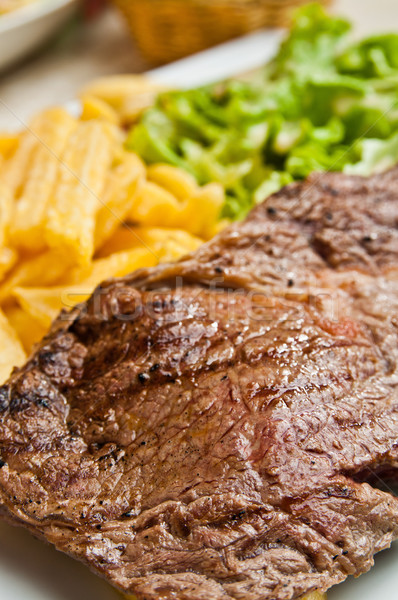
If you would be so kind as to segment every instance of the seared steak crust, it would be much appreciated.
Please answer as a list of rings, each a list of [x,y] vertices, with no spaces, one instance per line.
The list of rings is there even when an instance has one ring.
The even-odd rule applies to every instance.
[[[88,302],[60,316],[27,363],[0,390],[0,507],[2,516],[47,539],[58,548],[86,562],[115,585],[142,600],[293,600],[314,589],[324,590],[351,574],[358,575],[371,567],[374,553],[388,546],[398,534],[398,499],[366,483],[364,473],[394,473],[398,458],[398,169],[368,180],[338,175],[318,175],[285,189],[254,210],[244,223],[234,225],[180,263],[137,272],[126,278],[103,283]]]

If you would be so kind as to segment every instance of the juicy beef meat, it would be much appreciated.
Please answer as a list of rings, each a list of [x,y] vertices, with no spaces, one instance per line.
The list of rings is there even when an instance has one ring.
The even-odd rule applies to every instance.
[[[318,175],[282,190],[253,211],[244,222],[231,227],[180,263],[139,271],[126,278],[103,283],[87,303],[61,315],[25,365],[0,390],[0,515],[23,526],[89,565],[120,589],[133,593],[140,600],[293,600],[314,589],[324,590],[352,574],[358,575],[371,567],[374,553],[388,546],[398,534],[398,499],[373,485],[380,472],[396,473],[398,462],[398,169],[366,180],[334,174]]]

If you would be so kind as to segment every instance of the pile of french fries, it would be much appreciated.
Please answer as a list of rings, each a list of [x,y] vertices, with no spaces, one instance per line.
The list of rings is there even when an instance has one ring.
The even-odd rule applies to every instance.
[[[23,364],[33,345],[43,337],[62,308],[68,309],[87,298],[102,280],[125,275],[139,268],[175,260],[195,249],[224,225],[218,218],[225,195],[221,186],[214,184],[199,187],[194,178],[187,173],[167,165],[146,166],[137,155],[124,149],[125,130],[122,126],[129,105],[132,119],[134,95],[125,78],[123,85],[113,85],[113,91],[107,99],[93,93],[102,83],[84,96],[82,117],[74,117],[62,108],[52,108],[38,114],[26,129],[16,135],[0,135],[0,378],[3,383],[14,367]]]

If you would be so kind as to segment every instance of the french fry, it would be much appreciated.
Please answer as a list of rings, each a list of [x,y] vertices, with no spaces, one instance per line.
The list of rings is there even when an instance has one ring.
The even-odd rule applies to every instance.
[[[147,76],[139,75],[117,75],[108,77],[101,78],[91,83],[83,89],[82,95],[83,103],[85,98],[97,98],[112,108],[118,116],[119,120],[124,124],[130,124],[134,122],[143,111],[154,104],[157,93],[165,88],[150,80]]]
[[[0,247],[4,245],[7,241],[8,233],[8,228],[11,218],[13,199],[13,194],[11,189],[2,181],[6,171],[5,164],[6,162],[4,157],[0,155]]]
[[[150,80],[147,76],[141,75],[136,75],[124,74],[114,76],[99,78],[84,87],[81,94],[83,98],[89,96],[99,98],[119,112],[125,104],[127,99],[151,92],[155,93],[164,88]]]
[[[0,246],[4,246],[5,243],[8,243],[8,228],[11,218],[13,199],[12,193],[9,187],[6,186],[1,179],[2,175],[1,168],[0,170]]]
[[[147,176],[148,180],[154,182],[174,195],[177,199],[182,201],[194,195],[198,189],[198,185],[194,177],[187,172],[179,168],[165,164],[155,164],[148,167],[147,172]]]
[[[184,227],[193,233],[202,237],[207,240],[211,238],[215,233],[214,228],[218,226],[221,209],[225,199],[223,187],[217,183],[210,183],[198,189],[196,193],[190,197],[186,207],[186,212],[184,215]],[[192,223],[191,227],[187,227],[188,223]]]
[[[10,191],[13,197],[18,196],[23,189],[23,185],[30,170],[34,155],[41,142],[40,141],[45,133],[48,129],[48,119],[54,109],[49,109],[38,114],[32,121],[27,129],[20,135],[16,150],[5,162],[2,168],[1,181]]]
[[[216,183],[211,183],[202,187],[198,187],[194,193],[183,201],[179,201],[170,191],[151,181],[148,181],[142,185],[134,199],[133,206],[129,213],[130,220],[144,226],[160,226],[184,229],[195,235],[208,239],[212,236],[213,231],[219,220],[219,216],[224,200],[224,191],[221,185]]]
[[[59,286],[47,288],[38,288],[16,287],[13,291],[14,297],[25,311],[45,328],[49,327],[62,308],[71,308],[89,297],[99,283],[108,278],[124,276],[139,268],[153,266],[158,263],[157,257],[148,250],[138,248],[133,250],[112,255],[106,258],[94,261],[90,267],[77,268],[71,273],[67,283]]]
[[[106,179],[106,175],[111,165],[118,131],[108,123],[95,121],[88,121],[80,124],[70,138],[63,156],[59,175],[60,179],[49,207],[45,231],[46,240],[50,247],[60,248],[75,261],[80,264],[89,264],[94,251],[94,237],[96,218],[97,213],[101,205],[101,199]]]
[[[140,247],[116,253],[104,258],[93,261],[90,266],[72,270],[67,280],[67,284],[77,284],[88,287],[88,293],[91,293],[92,289],[102,281],[111,277],[120,277],[126,275],[139,268],[155,266],[159,262],[158,257],[152,250],[144,247]]]
[[[64,258],[57,250],[52,250],[24,260],[17,265],[0,287],[0,302],[6,302],[12,295],[14,288],[18,286],[42,286],[53,285],[59,281],[69,267],[69,263]]]
[[[114,108],[100,98],[90,95],[86,95],[81,98],[82,109],[81,120],[101,119],[117,125],[121,122],[118,114]]]
[[[126,97],[119,110],[120,120],[123,125],[130,125],[136,122],[145,109],[149,108],[155,104],[156,97],[160,90],[159,89],[151,89],[137,93]]]
[[[34,345],[43,338],[47,331],[47,328],[43,327],[37,320],[32,318],[28,313],[18,306],[13,306],[4,310],[6,316],[10,324],[16,332],[24,348],[25,352],[29,355]]]
[[[53,195],[65,146],[72,133],[77,126],[77,121],[62,109],[53,109],[46,112],[45,128],[41,133],[40,139],[32,160],[32,165],[24,186],[24,190],[15,207],[10,228],[10,238],[15,245],[34,251],[42,250],[45,246],[43,231],[48,205]]]
[[[184,230],[174,229],[152,228],[141,234],[144,240],[147,240],[147,245],[153,249],[158,255],[160,263],[169,262],[173,262],[190,253],[198,249],[204,243],[203,239],[193,235]]]
[[[18,145],[20,136],[17,134],[4,133],[0,133],[0,155],[4,157],[4,158],[8,158],[16,149]]]
[[[17,260],[17,255],[16,251],[10,248],[4,247],[0,249],[0,282],[7,273],[15,264]]]
[[[144,179],[145,175],[145,168],[140,158],[135,154],[124,151],[123,150],[118,158],[118,163],[109,174],[105,187],[103,197],[103,203],[97,215],[95,231],[95,247],[100,248],[106,240],[110,238],[119,225],[124,221],[132,206],[134,201],[134,195],[137,189]]]
[[[55,319],[62,308],[62,294],[64,291],[64,287],[37,288],[17,287],[13,289],[13,294],[23,310],[30,315],[32,320],[38,322],[43,329],[48,330],[53,320]]]
[[[101,248],[97,254],[97,258],[103,258],[115,253],[125,251],[139,247],[145,247],[146,243],[141,236],[140,232],[150,228],[139,227],[131,225],[127,225],[123,224],[117,229],[114,234]]]
[[[7,229],[11,219],[14,199],[18,198],[23,192],[24,184],[29,175],[34,156],[41,142],[40,141],[48,129],[48,118],[51,113],[52,109],[39,114],[33,119],[29,127],[20,135],[16,150],[9,158],[2,163],[0,171],[0,244],[4,244],[7,236]]]
[[[203,240],[183,230],[167,228],[157,228],[135,227],[121,227],[116,231],[114,235],[101,249],[98,257],[103,257],[115,253],[125,251],[136,248],[144,248],[152,250],[156,255],[159,261],[172,260],[167,258],[167,251],[174,253],[176,248],[180,250],[177,258],[195,250],[203,244]]]
[[[8,321],[4,313],[0,311],[0,384],[4,383],[11,373],[12,369],[16,366],[20,366],[26,361],[26,356],[22,345],[15,331]]]
[[[175,197],[175,196],[165,189],[157,184],[147,180],[140,188],[134,199],[133,205],[129,213],[129,217],[132,222],[147,226],[155,226],[178,227],[181,220],[181,214],[183,206]]]

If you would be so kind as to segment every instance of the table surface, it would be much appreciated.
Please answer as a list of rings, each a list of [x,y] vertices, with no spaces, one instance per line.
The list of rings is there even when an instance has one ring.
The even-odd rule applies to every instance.
[[[0,111],[0,129],[6,129],[14,126],[15,118],[3,107],[8,105],[17,118],[24,121],[37,110],[50,105],[59,104],[74,98],[85,83],[99,76],[125,72],[141,73],[149,68],[132,43],[123,21],[115,11],[108,10],[93,22],[86,24],[75,23],[68,26],[47,49],[2,77],[0,83],[0,97],[4,104]],[[348,17],[355,25],[355,31],[359,36],[379,31],[386,31],[398,28],[398,0],[336,0],[333,6],[333,11]]]

